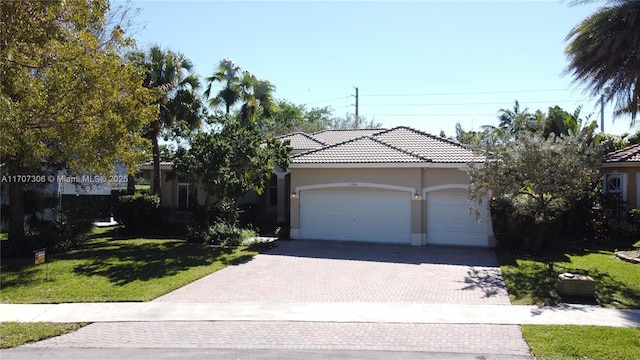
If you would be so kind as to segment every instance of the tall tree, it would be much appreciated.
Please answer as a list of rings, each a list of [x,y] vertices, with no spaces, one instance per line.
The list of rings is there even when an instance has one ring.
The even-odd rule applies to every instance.
[[[226,110],[225,114],[229,116],[231,108],[241,99],[242,89],[240,82],[240,66],[235,63],[231,58],[226,58],[221,60],[215,73],[206,79],[207,83],[207,87],[204,93],[204,98],[209,99],[209,103],[213,108],[224,104]],[[224,83],[223,87],[212,99],[211,96],[212,86],[216,83]]]
[[[47,1],[0,1],[1,30],[0,35],[0,161],[10,177],[10,230],[9,238],[12,243],[19,243],[24,236],[24,202],[23,191],[25,183],[35,180],[28,175],[42,174],[42,167],[64,167],[75,173],[89,172],[103,174],[113,171],[116,162],[121,162],[132,168],[147,144],[140,135],[142,129],[156,114],[149,91],[142,86],[143,74],[135,64],[123,60],[120,55],[132,44],[132,40],[124,36],[124,28],[115,25],[107,37],[95,31],[106,26],[105,16],[111,6],[107,0]]]
[[[204,93],[204,97],[209,99],[209,104],[214,108],[224,104],[225,114],[228,118],[234,106],[240,103],[242,104],[237,115],[242,126],[247,126],[252,123],[256,123],[259,118],[271,120],[277,111],[277,104],[273,96],[276,87],[268,81],[259,78],[247,71],[242,71],[239,65],[229,58],[221,60],[216,71],[212,76],[207,78],[207,87]],[[212,93],[212,88],[215,83],[221,83],[222,87],[214,97]]]
[[[574,78],[575,82],[585,85],[587,90],[591,95],[599,97],[603,95],[606,103],[615,99],[615,115],[627,114],[631,115],[631,125],[635,124],[635,120],[639,109],[638,104],[640,97],[640,57],[637,52],[640,47],[640,2],[631,0],[610,0],[605,5],[572,29],[564,40],[568,42],[565,52],[570,62],[567,70]],[[579,4],[587,1],[574,1],[573,4]]]
[[[186,124],[187,128],[194,129],[200,126],[202,108],[200,99],[196,92],[199,87],[199,81],[196,75],[191,73],[193,66],[191,61],[182,54],[168,50],[163,50],[159,45],[154,45],[145,53],[136,52],[131,56],[142,66],[146,69],[146,75],[143,86],[153,90],[156,95],[155,105],[158,109],[158,117],[150,124],[148,135],[152,142],[153,148],[153,172],[154,176],[153,193],[159,197],[161,193],[159,137],[163,131],[171,128],[177,123]]]

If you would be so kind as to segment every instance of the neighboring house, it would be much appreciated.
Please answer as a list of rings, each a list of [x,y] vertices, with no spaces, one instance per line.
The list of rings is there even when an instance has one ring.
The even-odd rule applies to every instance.
[[[640,208],[640,144],[636,144],[607,154],[602,165],[603,177],[603,192],[616,195],[625,203],[628,208]]]
[[[435,244],[479,246],[494,246],[495,242],[488,210],[488,198],[479,207],[479,217],[471,211],[472,205],[468,199],[469,175],[463,170],[472,162],[482,162],[483,158],[477,156],[458,143],[406,127],[398,127],[388,130],[367,130],[362,133],[331,131],[312,134],[309,142],[300,134],[290,135],[290,140],[296,139],[310,147],[315,146],[313,140],[318,143],[316,148],[292,155],[290,169],[290,216],[291,238],[298,239],[365,241],[419,245]]]

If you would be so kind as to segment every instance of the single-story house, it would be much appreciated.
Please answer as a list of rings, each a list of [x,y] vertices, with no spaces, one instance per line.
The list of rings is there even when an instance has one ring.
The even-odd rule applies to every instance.
[[[328,131],[309,135],[295,134],[288,136],[293,145],[295,140],[315,148],[293,154],[290,169],[290,235],[294,239],[343,240],[425,245],[432,244],[478,246],[495,246],[487,199],[479,205],[479,217],[471,211],[472,205],[468,199],[469,175],[463,170],[472,162],[481,162],[485,160],[456,142],[406,127],[397,127],[389,130],[367,130],[359,134],[355,131]]]
[[[477,205],[479,216],[471,209],[477,207],[468,200],[469,175],[464,171],[470,162],[481,162],[485,160],[456,142],[406,127],[397,127],[392,129],[327,130],[309,134],[299,132],[281,136],[279,140],[288,140],[292,149],[292,160],[288,170],[276,169],[262,195],[251,193],[244,197],[240,203],[255,205],[258,222],[290,226],[290,234],[293,239],[343,240],[423,245],[434,244],[477,246],[496,246],[489,214],[489,198]],[[187,183],[167,179],[165,174],[171,169],[172,163],[162,162],[161,166],[162,186],[162,206],[181,212],[187,211],[194,202],[204,204],[204,193]],[[145,163],[140,169],[152,170],[152,163]]]
[[[618,195],[628,208],[640,208],[640,144],[635,144],[619,150],[609,153],[602,164],[603,180],[603,190],[605,193]]]

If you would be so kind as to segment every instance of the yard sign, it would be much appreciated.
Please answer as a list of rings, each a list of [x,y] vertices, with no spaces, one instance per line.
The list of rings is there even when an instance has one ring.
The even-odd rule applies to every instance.
[[[35,265],[45,263],[46,259],[45,258],[46,254],[46,250],[44,247],[43,249],[35,250],[34,253],[35,257],[34,261]]]

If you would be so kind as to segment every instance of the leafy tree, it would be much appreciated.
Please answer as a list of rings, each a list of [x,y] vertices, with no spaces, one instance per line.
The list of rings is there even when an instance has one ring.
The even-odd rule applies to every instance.
[[[278,136],[296,132],[300,132],[311,133],[326,129],[331,120],[331,111],[329,107],[306,109],[305,105],[296,105],[285,100],[278,100],[277,105],[278,110],[274,114],[272,119],[262,119],[258,121],[258,125],[261,130],[267,134],[273,136]]]
[[[202,104],[196,91],[199,87],[199,80],[195,75],[190,73],[193,66],[190,60],[182,54],[167,50],[163,50],[159,45],[153,45],[146,53],[138,52],[134,53],[129,56],[147,71],[143,84],[146,88],[153,89],[156,96],[155,103],[159,111],[158,118],[151,122],[148,132],[148,137],[152,140],[153,168],[154,179],[153,192],[156,196],[161,196],[160,159],[159,137],[163,131],[178,129],[177,133],[183,133],[199,127],[201,122]]]
[[[368,129],[381,128],[382,124],[379,122],[377,122],[373,119],[370,120],[365,117],[361,116],[356,117],[354,114],[348,113],[342,117],[333,117],[327,127],[329,129]]]
[[[24,186],[27,179],[19,176],[40,173],[42,168],[68,168],[71,172],[107,174],[113,170],[116,162],[122,162],[131,168],[141,160],[142,150],[149,144],[140,136],[142,128],[156,115],[149,90],[141,86],[144,76],[138,67],[119,56],[133,44],[124,34],[124,29],[118,25],[111,28],[108,36],[97,37],[106,25],[105,15],[111,6],[107,0],[47,1],[0,1],[0,52],[1,56],[0,71],[0,161],[10,176],[10,242],[20,244],[24,236]]]
[[[616,115],[631,114],[631,124],[635,123],[640,95],[640,58],[637,53],[640,46],[640,2],[631,0],[610,0],[605,5],[572,29],[564,40],[568,42],[565,52],[570,61],[567,71],[574,77],[574,81],[585,85],[588,92],[595,96],[603,95],[606,102],[616,99]],[[586,1],[574,1],[575,5]]]
[[[552,224],[563,212],[567,211],[575,200],[588,193],[592,187],[600,181],[599,169],[602,158],[602,151],[600,147],[577,135],[559,136],[552,135],[546,137],[541,131],[518,137],[515,141],[504,141],[484,142],[482,152],[488,156],[488,160],[479,165],[472,163],[468,171],[471,178],[470,191],[470,199],[478,201],[488,194],[499,199],[508,197],[519,215],[530,218],[536,224],[537,232],[530,246],[533,251],[538,252],[551,234],[549,230]]]
[[[546,137],[551,134],[555,134],[556,136],[573,134],[577,134],[579,130],[581,121],[579,118],[581,107],[579,107],[571,114],[556,105],[556,106],[548,108],[548,112],[544,118],[544,133]]]
[[[184,181],[194,184],[201,184],[207,194],[204,206],[206,215],[210,207],[223,203],[230,203],[231,205],[227,220],[231,223],[236,223],[236,214],[237,200],[251,190],[262,193],[267,181],[273,173],[275,164],[283,169],[288,168],[290,147],[274,138],[265,139],[261,131],[256,126],[244,126],[237,122],[228,122],[220,132],[199,132],[192,138],[188,149],[182,148],[178,149],[174,162],[175,175]],[[209,216],[205,215],[205,224],[208,228]]]

